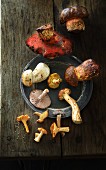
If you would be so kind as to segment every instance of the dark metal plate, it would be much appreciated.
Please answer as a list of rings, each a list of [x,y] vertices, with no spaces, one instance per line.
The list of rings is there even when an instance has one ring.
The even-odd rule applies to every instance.
[[[64,76],[65,71],[68,66],[69,65],[71,64],[75,66],[78,66],[82,61],[77,58],[76,57],[71,55],[67,55],[60,57],[58,57],[52,60],[46,59],[41,55],[38,55],[30,61],[25,67],[23,71],[30,69],[34,70],[34,69],[39,62],[42,62],[47,64],[50,68],[51,73],[53,73],[55,72],[59,74],[63,81],[62,82],[59,87],[60,88],[54,89],[52,89],[48,87],[47,80],[44,81],[40,83],[35,84],[31,87],[27,87],[22,84],[21,79],[20,80],[20,87],[22,95],[25,101],[29,106],[31,108],[35,111],[41,112],[45,111],[44,110],[36,108],[35,106],[31,104],[29,100],[29,96],[30,92],[36,88],[39,89],[43,90],[46,88],[48,88],[50,90],[49,95],[51,99],[52,103],[50,107],[48,109],[50,118],[55,118],[57,114],[62,114],[62,116],[63,118],[71,116],[71,108],[68,103],[64,100],[60,101],[58,98],[58,93],[60,89],[64,88],[68,87],[67,88],[71,89],[71,93],[72,92],[70,96],[74,98],[77,102],[81,110],[87,105],[91,97],[93,88],[93,81],[87,81],[79,82],[78,86],[77,87],[73,87],[71,86],[65,81]]]

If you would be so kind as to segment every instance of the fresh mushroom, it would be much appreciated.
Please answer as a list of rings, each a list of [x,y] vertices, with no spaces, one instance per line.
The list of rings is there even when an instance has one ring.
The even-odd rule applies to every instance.
[[[61,114],[58,114],[56,118],[57,122],[57,127],[60,128],[61,126]],[[61,135],[64,136],[65,136],[65,132],[61,132]]]
[[[22,83],[26,86],[32,86],[33,83],[38,83],[43,81],[46,80],[50,73],[50,69],[47,65],[47,64],[40,62],[35,68],[33,71],[30,69],[26,70],[22,73],[21,80],[22,78]]]
[[[29,98],[31,103],[36,107],[42,109],[44,109],[48,107],[49,105],[50,107],[51,101],[51,100],[48,94],[46,94],[50,91],[47,89],[46,89],[43,91],[38,89],[34,89],[36,90],[31,91]]]
[[[71,32],[72,31],[76,31],[85,30],[85,25],[83,19],[84,18],[88,16],[88,12],[86,8],[82,6],[71,6],[71,7],[63,9],[60,15],[60,21],[61,23],[65,23],[66,21],[66,24],[67,30]]]
[[[76,67],[71,65],[69,66],[68,67],[65,72],[65,80],[72,86],[76,86],[74,87],[78,86],[78,81],[90,80],[93,79],[93,78],[98,76],[100,72],[100,67],[95,61],[91,59],[88,59],[86,60],[80,64],[80,65]]]
[[[36,32],[29,37],[26,41],[26,45],[33,51],[36,53],[41,54],[46,58],[50,59],[54,59],[55,57],[62,56],[66,54],[68,54],[72,52],[72,41],[62,35],[54,30],[51,24],[46,24],[36,29]]]
[[[57,126],[55,122],[51,124],[53,125],[50,126],[50,130],[53,138],[55,137],[58,132],[69,132],[69,127],[59,127],[61,128],[57,127]]]
[[[48,82],[48,85],[49,87],[54,89],[59,87],[59,86],[62,81],[62,79],[61,79],[59,74],[55,73],[51,74],[50,73],[50,77],[49,75],[47,82]]]
[[[36,121],[40,123],[44,121],[48,116],[48,110],[44,111],[43,113],[35,112],[33,113],[38,116],[39,116],[39,119]]]
[[[38,128],[38,131],[41,133],[35,133],[35,136],[34,141],[39,142],[40,142],[41,139],[44,134],[47,134],[47,132],[44,128],[40,127],[42,128]]]
[[[58,96],[60,100],[66,99],[65,100],[71,105],[72,111],[72,120],[75,124],[79,124],[82,123],[82,119],[80,114],[80,110],[78,105],[75,100],[71,97],[68,95],[71,94],[71,90],[67,88],[63,88],[65,89],[60,90]]]
[[[20,122],[20,120],[23,124],[27,133],[29,133],[29,129],[27,123],[27,122],[30,118],[27,114],[26,115],[22,115],[17,117],[17,121]]]

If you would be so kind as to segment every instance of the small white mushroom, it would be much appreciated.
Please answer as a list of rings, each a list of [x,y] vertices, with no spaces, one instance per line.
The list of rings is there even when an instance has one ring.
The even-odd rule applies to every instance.
[[[66,99],[65,100],[71,105],[72,111],[72,121],[77,124],[78,124],[82,123],[82,119],[80,114],[80,110],[78,105],[75,100],[71,97],[68,95],[71,94],[71,90],[67,88],[65,88],[59,91],[59,95],[58,96],[60,100]]]
[[[50,107],[51,101],[51,100],[48,94],[46,94],[50,91],[47,89],[44,90],[44,91],[37,89],[32,91],[31,92],[29,98],[31,103],[36,107],[42,109],[44,109],[48,107],[49,105]]]
[[[35,136],[34,141],[39,142],[40,142],[41,139],[44,134],[47,134],[47,131],[43,128],[38,128],[38,131],[41,133],[35,133]]]
[[[38,116],[39,116],[39,120],[38,118],[37,122],[42,123],[48,116],[48,110],[44,111],[43,113],[35,112],[33,113]]]
[[[44,63],[40,62],[35,68],[33,71],[30,69],[27,70],[23,72],[21,77],[22,81],[22,83],[26,86],[32,86],[33,83],[38,83],[43,81],[46,80],[50,73],[50,68]]]

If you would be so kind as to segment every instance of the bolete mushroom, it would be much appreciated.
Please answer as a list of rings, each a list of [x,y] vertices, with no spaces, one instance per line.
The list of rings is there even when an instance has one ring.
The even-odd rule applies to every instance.
[[[32,86],[33,83],[38,83],[43,81],[46,80],[50,73],[50,69],[47,64],[41,62],[38,64],[37,65],[33,71],[30,69],[26,70],[22,73],[21,80],[22,78],[22,83],[26,86]]]
[[[65,72],[65,78],[66,82],[67,82],[72,86],[76,86],[74,87],[78,86],[78,81],[90,80],[93,79],[93,78],[98,76],[100,72],[100,67],[95,61],[91,59],[88,59],[86,60],[80,64],[80,65],[76,67],[71,65],[69,66],[68,67]]]
[[[30,118],[27,114],[26,115],[22,115],[17,117],[17,121],[20,122],[22,122],[24,126],[27,133],[29,133],[29,129],[27,123],[27,122]]]
[[[88,12],[86,8],[82,6],[71,6],[71,7],[63,9],[60,15],[60,21],[62,24],[66,22],[66,24],[67,30],[71,32],[72,31],[78,31],[85,30],[85,25],[83,19],[84,18],[88,16]]]
[[[29,98],[31,103],[36,107],[42,109],[44,109],[48,107],[49,105],[50,107],[51,101],[51,100],[48,94],[46,94],[50,91],[47,89],[46,89],[43,91],[38,89],[34,89],[36,90],[31,91]]]
[[[48,116],[48,110],[44,111],[43,113],[35,112],[33,113],[38,116],[39,116],[39,120],[38,118],[37,122],[42,123]]]
[[[40,127],[42,128],[38,128],[38,131],[41,133],[35,133],[35,136],[34,141],[39,142],[40,142],[41,139],[44,134],[47,134],[47,132],[44,128]]]
[[[63,88],[65,89],[60,90],[58,96],[60,100],[61,100],[65,99],[70,105],[72,109],[72,120],[75,124],[79,124],[82,123],[82,119],[80,114],[80,110],[78,105],[75,100],[71,97],[69,95],[71,94],[71,90],[67,88]]]
[[[49,76],[47,81],[48,83],[48,85],[49,87],[54,89],[59,87],[59,86],[62,81],[62,79],[61,79],[59,74],[55,73],[51,73],[53,74],[49,74],[51,75]]]
[[[55,57],[62,56],[66,54],[68,54],[72,52],[72,41],[55,31],[54,30],[51,24],[46,24],[36,29],[36,32],[32,35],[26,40],[26,44],[30,49],[36,53],[41,54],[46,58],[50,59],[54,59]]]
[[[56,123],[55,122],[51,124],[53,125],[50,126],[50,130],[53,138],[55,137],[58,132],[69,132],[70,128],[69,130],[69,127],[57,127]]]

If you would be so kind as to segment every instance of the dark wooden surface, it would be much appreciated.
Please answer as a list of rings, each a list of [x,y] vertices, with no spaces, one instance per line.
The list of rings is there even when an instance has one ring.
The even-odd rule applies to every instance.
[[[106,156],[106,106],[105,102],[106,94],[106,52],[105,48],[106,40],[106,17],[105,13],[106,9],[105,0],[81,0],[77,1],[71,0],[43,0],[45,1],[39,0],[2,0],[2,9],[1,7],[2,15],[2,42],[1,46],[2,52],[1,60],[2,68],[1,100],[1,149],[0,157],[16,157],[45,158],[53,158],[60,157],[58,158],[75,157]],[[100,64],[101,68],[101,72],[100,77],[94,80],[94,84],[93,93],[90,101],[86,107],[81,112],[83,123],[80,125],[76,125],[71,122],[71,118],[69,118],[62,120],[62,126],[70,126],[70,133],[66,134],[64,138],[63,138],[58,134],[54,140],[51,137],[50,133],[49,128],[54,119],[46,119],[42,126],[47,129],[49,133],[46,137],[42,138],[42,140],[39,144],[34,142],[34,134],[37,128],[41,126],[41,124],[35,124],[37,117],[33,115],[33,111],[27,106],[23,99],[21,95],[19,84],[20,78],[22,71],[25,66],[35,55],[31,50],[26,47],[25,42],[26,38],[34,32],[36,28],[46,23],[52,23],[57,31],[63,34],[67,37],[73,40],[73,55],[74,55],[84,61],[85,59],[92,58]],[[77,34],[68,33],[64,25],[60,25],[59,20],[59,14],[61,10],[71,5],[76,5],[74,4],[85,5],[89,12],[89,16],[86,20],[86,30],[82,33]],[[18,125],[16,121],[16,117],[22,113],[22,112],[28,114],[31,118],[29,122],[30,134],[26,134],[22,125],[23,124]]]

